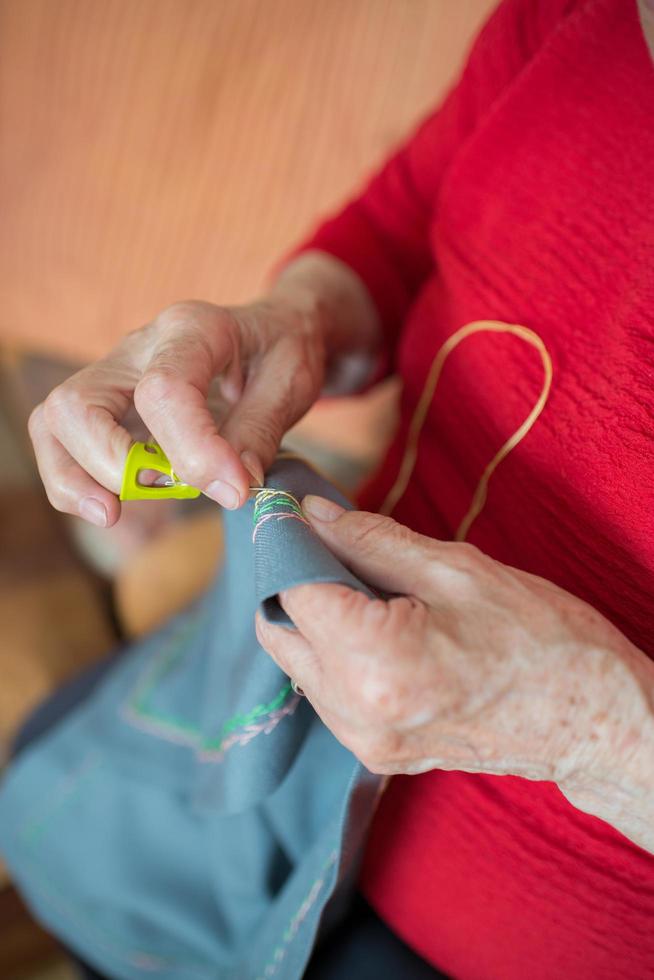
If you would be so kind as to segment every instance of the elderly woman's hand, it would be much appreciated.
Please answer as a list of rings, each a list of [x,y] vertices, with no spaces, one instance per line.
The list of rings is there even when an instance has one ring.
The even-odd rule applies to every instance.
[[[100,526],[112,526],[121,514],[118,499],[124,463],[133,437],[122,424],[133,406],[147,429],[168,456],[177,475],[226,507],[235,508],[247,501],[250,482],[261,483],[285,432],[305,413],[319,395],[326,368],[345,354],[374,352],[379,338],[378,319],[364,285],[350,269],[323,253],[306,253],[288,265],[264,300],[238,308],[193,301],[175,304],[158,315],[152,323],[126,336],[110,354],[80,371],[53,391],[31,415],[29,427],[46,493],[56,509],[78,515]]]
[[[468,544],[442,543],[412,532],[390,519],[362,512],[347,512],[322,498],[308,497],[302,506],[314,529],[330,549],[362,579],[397,598],[374,600],[339,585],[306,585],[289,591],[280,597],[299,632],[257,621],[258,639],[286,673],[297,682],[331,731],[375,773],[416,773],[436,768],[523,776],[554,781],[583,809],[597,810],[589,801],[608,788],[613,795],[607,806],[619,806],[620,786],[625,794],[641,784],[641,765],[652,767],[640,750],[651,731],[652,664],[608,622],[588,605],[542,579],[500,564]]]

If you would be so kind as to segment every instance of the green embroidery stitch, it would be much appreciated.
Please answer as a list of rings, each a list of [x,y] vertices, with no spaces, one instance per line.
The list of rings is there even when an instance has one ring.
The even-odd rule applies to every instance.
[[[188,655],[190,642],[207,620],[207,616],[199,616],[174,633],[164,651],[150,662],[130,694],[125,705],[128,716],[137,723],[141,722],[157,728],[162,736],[189,746],[202,753],[220,753],[228,736],[241,729],[245,729],[256,722],[285,708],[293,692],[290,682],[286,683],[269,702],[259,703],[245,713],[238,712],[224,722],[217,735],[208,736],[196,725],[182,718],[155,711],[148,705],[152,694],[162,678],[184,662]]]
[[[260,518],[269,512],[280,508],[284,508],[290,513],[296,513],[300,518],[304,516],[300,505],[296,498],[285,491],[281,491],[273,489],[267,489],[259,492],[254,502],[253,521],[255,526]]]
[[[303,513],[300,505],[296,498],[289,492],[272,488],[263,488],[258,492],[254,502],[253,519],[253,529],[252,542],[255,543],[258,531],[265,524],[275,519],[279,521],[290,519],[300,522],[309,527],[309,523]]]
[[[123,703],[123,713],[131,723],[156,736],[191,747],[203,754],[219,754],[224,747],[230,747],[237,739],[236,732],[243,731],[242,745],[247,737],[253,737],[261,731],[270,731],[283,715],[292,713],[293,705],[290,695],[294,694],[289,681],[269,702],[256,705],[247,712],[235,714],[224,723],[217,735],[207,736],[195,724],[182,718],[156,711],[150,705],[152,694],[161,680],[186,661],[192,639],[207,621],[207,615],[195,618],[173,634],[161,654],[152,658]],[[296,498],[286,491],[265,487],[255,497],[253,511],[254,535],[260,525],[274,518],[292,518],[308,523]],[[259,722],[259,732],[251,730]]]
[[[287,508],[291,512],[301,514],[301,511],[297,505],[291,500],[284,498],[275,499],[266,501],[259,507],[255,508],[255,512],[257,518],[270,511],[281,508]]]
[[[18,836],[25,845],[33,847],[39,842],[45,831],[50,829],[53,818],[59,814],[75,800],[81,789],[86,787],[91,780],[99,774],[102,761],[98,754],[89,752],[84,756],[80,765],[73,772],[69,773],[55,784],[53,791],[45,800],[42,808],[31,816],[27,817],[18,832]]]
[[[257,705],[246,714],[236,714],[224,724],[220,735],[223,737],[237,728],[246,726],[258,719],[263,715],[270,713],[283,705],[292,689],[290,681],[284,685],[284,686],[272,700],[266,704],[261,704]]]

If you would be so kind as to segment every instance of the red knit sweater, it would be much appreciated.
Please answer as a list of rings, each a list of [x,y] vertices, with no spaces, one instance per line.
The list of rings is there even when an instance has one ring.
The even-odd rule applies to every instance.
[[[502,562],[539,574],[594,605],[647,654],[654,657],[654,66],[641,32],[634,0],[505,0],[480,36],[458,87],[357,199],[306,243],[336,255],[352,266],[366,283],[383,319],[391,359],[404,382],[400,428],[381,472],[362,499],[367,508],[377,507],[397,474],[410,417],[437,349],[456,329],[477,319],[522,323],[542,336],[554,360],[554,384],[544,414],[493,476],[485,509],[473,525],[468,539]],[[458,980],[591,980],[654,977],[654,859],[603,822],[572,808],[553,783],[436,771],[392,780],[374,824],[362,877],[363,891],[381,916],[422,955]],[[541,388],[542,366],[537,352],[513,335],[476,334],[449,356],[421,437],[416,471],[393,516],[425,534],[450,538],[467,510],[483,468],[531,410]]]

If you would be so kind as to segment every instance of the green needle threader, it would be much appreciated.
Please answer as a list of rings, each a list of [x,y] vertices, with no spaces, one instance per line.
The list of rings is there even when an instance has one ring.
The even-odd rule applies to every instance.
[[[183,482],[176,476],[166,455],[156,443],[135,442],[130,449],[125,463],[119,500],[195,499],[202,493],[199,489]],[[147,483],[142,482],[142,475],[154,471],[161,476],[153,482]]]

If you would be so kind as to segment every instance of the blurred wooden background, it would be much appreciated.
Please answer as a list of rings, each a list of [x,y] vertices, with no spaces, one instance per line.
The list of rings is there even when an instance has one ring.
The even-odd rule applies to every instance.
[[[123,332],[135,328],[171,301],[194,296],[226,303],[252,297],[273,263],[321,213],[334,207],[440,97],[458,68],[475,31],[496,0],[0,0],[0,341],[81,361],[103,352]]]

